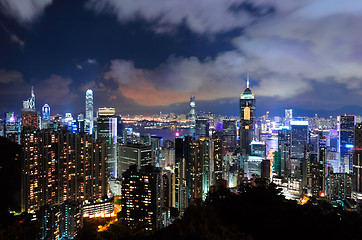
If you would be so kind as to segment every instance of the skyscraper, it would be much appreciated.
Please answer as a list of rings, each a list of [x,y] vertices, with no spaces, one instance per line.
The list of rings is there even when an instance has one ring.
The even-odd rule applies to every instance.
[[[352,179],[353,187],[353,194],[354,198],[360,202],[361,200],[362,202],[362,123],[360,123],[355,127],[354,138],[354,142],[353,163],[353,175]]]
[[[195,96],[191,96],[190,99],[190,127],[195,127],[196,121],[195,104],[196,106],[195,100]]]
[[[107,152],[108,160],[107,158],[108,166],[108,172],[111,177],[117,178],[117,130],[118,122],[115,116],[115,108],[99,108],[98,112],[97,125],[97,139],[100,141],[105,141],[107,144]]]
[[[13,138],[14,141],[15,139],[16,138],[16,141],[14,142],[18,142],[18,138],[19,137],[15,137],[16,134],[17,136],[20,132],[20,124],[19,119],[15,116],[14,112],[7,112],[6,114],[5,112],[4,127],[4,136],[11,139],[12,138]],[[11,135],[15,135],[14,136],[14,138],[9,136]]]
[[[44,104],[44,106],[42,108],[42,120],[45,122],[49,122],[50,120],[50,108],[48,104]]]
[[[290,122],[293,118],[293,110],[291,109],[285,109],[285,125],[290,125]]]
[[[86,131],[90,134],[92,134],[93,130],[93,91],[90,89],[89,88],[86,92],[86,119],[85,117],[86,125]]]
[[[207,119],[201,118],[203,119],[197,119],[196,122],[196,129],[195,127],[196,133],[196,139],[200,138],[201,137],[208,137],[209,135],[209,126],[208,119]]]
[[[354,115],[345,115],[347,114],[340,116],[337,117],[338,121],[339,143],[340,160],[341,170],[343,172],[349,173],[352,172],[352,168],[353,164],[351,160],[351,156],[353,149],[353,145],[354,129],[356,121]]]
[[[63,131],[53,132],[47,129],[41,130],[24,129],[22,132],[21,143],[23,147],[22,156],[22,190],[21,195],[22,211],[28,211],[37,210],[41,207],[48,204],[57,205],[61,204],[68,199],[79,201],[94,199],[99,199],[107,193],[106,163],[105,146],[100,146],[94,143],[92,136],[87,134],[73,134],[67,131]]]
[[[306,157],[306,150],[308,142],[308,121],[292,121],[290,122],[291,126],[290,137],[291,141],[290,148],[290,166],[289,170],[291,175],[294,177],[300,177],[299,174],[302,173],[296,170],[300,170],[302,160],[307,158]]]
[[[236,146],[236,137],[237,133],[236,126],[236,120],[234,119],[224,119],[223,121],[223,125],[222,144],[222,156],[225,156],[226,154],[229,150],[231,151],[235,150]]]
[[[21,125],[22,129],[26,128],[30,128],[35,129],[39,128],[39,116],[36,111],[35,106],[35,96],[33,86],[31,92],[31,96],[28,100],[24,101],[23,102],[23,107],[21,110]]]
[[[279,128],[278,133],[278,150],[280,154],[280,174],[285,177],[288,177],[290,174],[290,161],[289,163],[290,155],[290,131],[289,127],[285,126]]]
[[[161,214],[162,198],[161,192],[162,186],[162,176],[159,169],[149,165],[140,168],[136,165],[132,165],[126,172],[122,174],[122,207],[121,214],[122,218],[130,227],[134,227],[138,225],[143,227],[145,231],[150,231],[158,229],[161,227],[161,223],[160,218]]]
[[[191,159],[191,166],[190,171],[191,179],[191,203],[196,204],[201,201],[205,199],[210,187],[210,153],[209,140],[206,138],[201,138],[192,143],[190,147]]]
[[[31,97],[27,100],[23,101],[23,108],[26,109],[34,109],[35,111],[35,99],[34,88],[32,85],[31,93]]]
[[[132,165],[137,165],[139,169],[141,166],[152,165],[153,165],[153,159],[152,154],[153,156],[152,146],[150,146],[139,144],[126,144],[128,145],[123,145],[119,146],[118,157],[118,165],[117,163],[118,169],[117,168],[118,174],[118,176],[121,177],[123,173],[127,171],[128,168]]]
[[[240,98],[240,135],[239,133],[240,139],[240,144],[239,142],[240,147],[246,154],[250,154],[250,144],[253,139],[254,135],[254,130],[255,108],[255,100],[254,95],[250,89],[249,86],[249,77],[247,80],[247,87],[241,95]]]

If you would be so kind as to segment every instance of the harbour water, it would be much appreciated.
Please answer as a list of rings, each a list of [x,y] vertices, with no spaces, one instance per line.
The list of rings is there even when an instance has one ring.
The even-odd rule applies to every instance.
[[[163,128],[149,128],[142,126],[136,126],[132,124],[128,124],[124,126],[127,128],[132,128],[134,132],[138,132],[142,136],[149,134],[152,136],[158,136],[162,137],[163,141],[168,140],[174,141],[175,137],[179,134],[179,136],[187,135],[191,132],[189,128],[179,128],[175,127]]]

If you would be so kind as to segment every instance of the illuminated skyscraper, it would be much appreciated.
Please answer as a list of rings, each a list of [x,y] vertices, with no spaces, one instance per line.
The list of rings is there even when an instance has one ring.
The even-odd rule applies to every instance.
[[[45,122],[49,122],[50,120],[50,108],[48,104],[45,104],[42,108],[42,120]]]
[[[290,125],[290,122],[293,118],[293,110],[291,109],[285,109],[285,125]]]
[[[196,204],[201,201],[205,199],[209,190],[210,184],[210,155],[209,140],[203,137],[198,140],[193,142],[190,147],[191,165],[190,173],[191,177],[191,204]]]
[[[92,134],[93,130],[93,91],[90,89],[89,88],[86,92],[86,116],[85,120],[86,124],[86,131],[90,134]]]
[[[209,135],[209,126],[208,119],[197,119],[196,122],[196,129],[195,127],[196,133],[196,139],[200,138],[201,137],[208,137]]]
[[[291,142],[290,145],[290,158],[289,165],[290,163],[289,169],[291,176],[299,178],[301,173],[301,163],[303,159],[306,159],[306,153],[308,141],[308,121],[291,121],[290,124],[291,124],[290,137]]]
[[[352,157],[353,145],[354,132],[354,128],[356,123],[355,116],[353,115],[344,115],[342,116],[338,116],[338,125],[339,139],[339,143],[338,148],[339,146],[340,157],[341,171],[344,172],[348,173],[352,172],[353,161],[351,161]]]
[[[190,99],[190,127],[194,128],[196,124],[196,120],[195,105],[196,105],[195,100],[195,96],[191,96]]]
[[[280,175],[285,176],[283,177],[288,177],[290,173],[289,168],[290,170],[290,164],[289,160],[290,156],[290,131],[289,127],[285,126],[283,126],[278,129],[278,151],[280,154]],[[279,157],[279,155],[276,156]]]
[[[222,144],[222,156],[225,156],[226,154],[229,150],[231,151],[235,150],[236,146],[237,136],[236,124],[236,120],[232,119],[224,119],[223,121],[223,125]]]
[[[131,227],[137,226],[142,226],[146,231],[150,231],[158,229],[162,226],[160,221],[162,202],[162,177],[161,172],[159,169],[149,165],[140,168],[136,165],[132,165],[126,172],[122,174],[122,208],[121,213],[122,219]]]
[[[35,100],[34,87],[32,87],[31,92],[31,96],[28,100],[24,101],[23,102],[23,108],[26,109],[34,109],[35,111]]]
[[[97,138],[99,141],[103,141],[107,143],[108,167],[108,172],[111,177],[117,178],[117,131],[118,121],[116,116],[115,118],[115,108],[99,108],[98,112],[97,125]]]
[[[152,165],[153,160],[152,153],[153,153],[152,146],[150,146],[139,144],[126,144],[128,145],[123,145],[119,146],[118,157],[118,174],[119,178],[121,177],[123,173],[127,171],[128,168],[132,165],[136,165],[140,168],[142,167],[140,166]]]
[[[36,210],[48,204],[57,205],[61,204],[68,199],[79,201],[95,199],[99,199],[107,194],[107,189],[105,144],[101,145],[95,143],[91,135],[85,134],[73,134],[67,131],[52,132],[51,130],[40,130],[24,129],[21,134],[22,156],[22,190],[21,195],[22,211],[29,211]]]
[[[222,147],[222,142],[221,138],[215,137],[214,138],[210,140],[210,176],[211,178],[210,185],[215,185],[217,180],[223,178],[223,166]]]
[[[21,110],[21,125],[22,129],[27,128],[31,128],[35,129],[39,128],[39,116],[36,111],[35,106],[35,96],[33,86],[31,92],[31,96],[28,100],[24,101],[23,102],[23,107]]]
[[[9,133],[10,134],[16,134],[20,133],[20,124],[19,119],[15,116],[14,112],[7,112],[6,114],[5,112],[4,127],[4,136],[7,137]]]
[[[353,194],[354,198],[360,202],[362,201],[362,123],[360,123],[355,127],[354,138],[354,142],[353,163],[353,175],[352,179],[353,185]]]
[[[254,95],[250,89],[249,86],[249,77],[247,80],[247,87],[241,95],[240,98],[240,140],[239,144],[241,149],[247,154],[250,154],[250,144],[253,139],[254,135],[254,130],[255,108],[255,100]]]

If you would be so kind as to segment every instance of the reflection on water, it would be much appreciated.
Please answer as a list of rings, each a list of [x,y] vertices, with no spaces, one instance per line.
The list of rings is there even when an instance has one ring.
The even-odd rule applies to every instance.
[[[127,128],[132,128],[134,132],[138,132],[142,135],[141,136],[149,134],[152,136],[161,136],[163,140],[169,140],[174,141],[175,137],[176,137],[176,133],[180,133],[180,136],[187,135],[190,133],[190,129],[186,128],[170,128],[160,129],[150,128],[146,128],[143,126],[136,126],[132,124],[128,124],[124,126]]]

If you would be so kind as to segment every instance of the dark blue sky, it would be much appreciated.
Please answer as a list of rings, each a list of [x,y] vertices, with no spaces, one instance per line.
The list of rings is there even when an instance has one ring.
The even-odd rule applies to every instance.
[[[0,112],[11,111],[19,112],[23,101],[29,97],[31,85],[35,87],[37,110],[46,102],[52,107],[52,114],[70,111],[76,114],[84,111],[84,95],[87,88],[93,88],[96,108],[106,106],[116,107],[118,113],[136,113],[181,112],[188,111],[187,103],[190,95],[195,95],[199,103],[199,110],[231,115],[238,115],[238,97],[245,87],[245,78],[247,71],[251,78],[251,88],[255,93],[259,115],[268,110],[275,114],[281,114],[284,108],[295,108],[302,114],[317,112],[322,114],[339,113],[344,110],[360,115],[362,88],[362,62],[361,35],[358,24],[362,19],[362,4],[357,1],[342,4],[336,0],[301,1],[297,3],[261,0],[255,1],[242,0],[220,1],[216,0],[184,1],[173,0],[137,1],[97,0],[82,1],[60,0],[34,0],[24,4],[23,0],[0,0]]]

